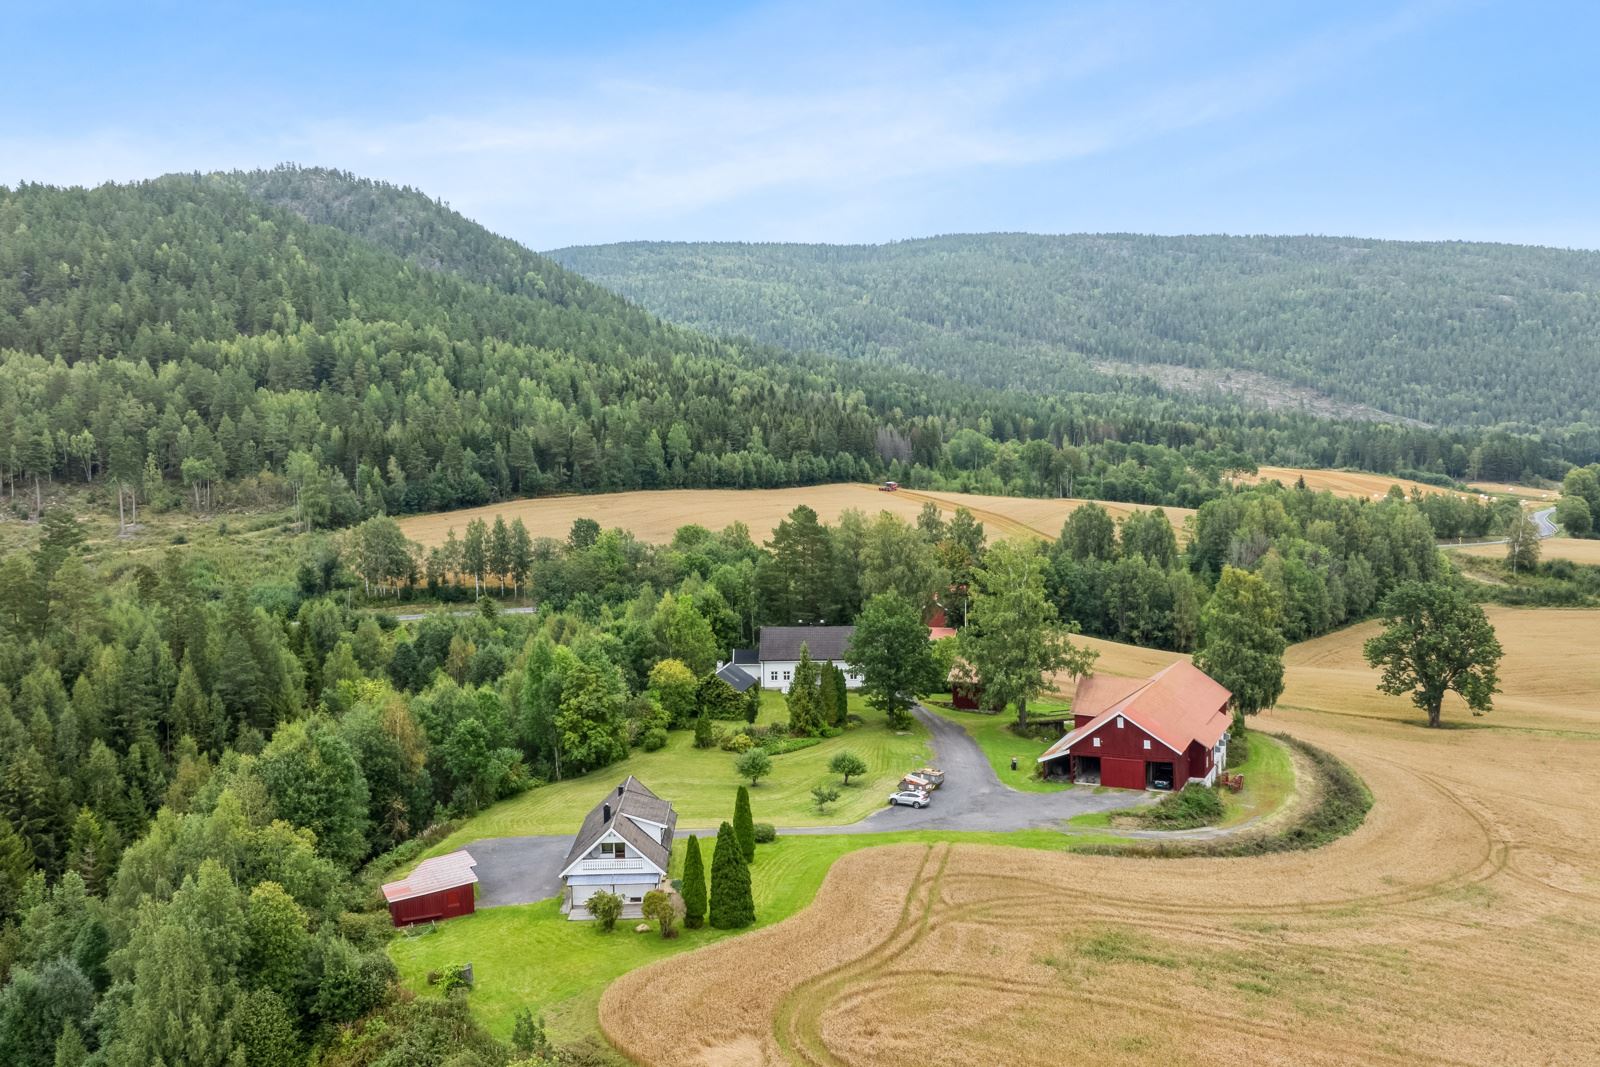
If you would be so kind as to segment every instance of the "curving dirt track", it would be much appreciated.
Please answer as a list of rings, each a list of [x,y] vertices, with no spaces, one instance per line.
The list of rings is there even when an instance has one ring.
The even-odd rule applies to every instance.
[[[835,865],[813,906],[785,923],[632,973],[612,984],[601,1004],[601,1025],[617,1047],[648,1065],[1055,1064],[1085,1058],[1112,1064],[1575,1064],[1600,1062],[1600,796],[1594,788],[1600,756],[1600,681],[1583,653],[1600,613],[1589,613],[1571,640],[1590,716],[1569,715],[1558,735],[1520,727],[1438,731],[1341,707],[1275,713],[1274,725],[1339,754],[1365,779],[1378,801],[1360,831],[1321,850],[1244,859],[1129,860],[962,844],[888,846],[851,854]]]

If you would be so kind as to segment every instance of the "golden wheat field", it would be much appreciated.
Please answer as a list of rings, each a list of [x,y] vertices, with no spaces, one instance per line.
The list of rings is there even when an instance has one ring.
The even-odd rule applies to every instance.
[[[1600,566],[1600,540],[1554,537],[1540,541],[1540,557],[1545,560],[1562,559],[1581,564]],[[1504,544],[1491,544],[1449,549],[1454,553],[1479,557],[1501,559],[1505,558],[1507,550]]]
[[[1289,656],[1290,694],[1262,725],[1292,733],[1339,755],[1367,782],[1376,803],[1360,830],[1320,850],[1240,859],[1126,859],[959,844],[886,846],[849,854],[835,865],[812,907],[784,923],[628,974],[608,988],[599,1012],[606,1035],[637,1062],[653,1066],[1055,1064],[1086,1058],[1110,1064],[1456,1065],[1596,1063],[1600,1034],[1600,795],[1595,788],[1600,752],[1600,611],[1493,611],[1507,654],[1500,708],[1470,729],[1427,731],[1403,700],[1372,694],[1373,675],[1358,660],[1364,627],[1295,647]],[[1105,651],[1102,668],[1142,673],[1152,661]]]
[[[1310,490],[1327,491],[1339,496],[1366,498],[1383,497],[1391,486],[1397,485],[1409,495],[1413,490],[1426,494],[1457,492],[1404,478],[1363,472],[1323,469],[1306,469],[1262,466],[1256,475],[1240,477],[1240,481],[1247,484],[1276,480],[1287,486],[1294,486],[1302,476]],[[1476,498],[1477,494],[1457,494]]]
[[[624,528],[643,541],[665,544],[682,525],[699,524],[715,531],[737,522],[744,522],[758,541],[763,540],[793,508],[804,503],[816,510],[822,521],[833,524],[845,510],[857,509],[871,516],[885,509],[911,522],[927,502],[934,502],[948,515],[966,506],[985,527],[991,539],[1018,536],[1055,538],[1069,512],[1088,501],[994,496],[903,489],[890,493],[865,484],[843,483],[795,488],[743,490],[663,490],[587,495],[569,495],[515,500],[489,506],[414,516],[399,521],[407,537],[428,547],[442,543],[452,527],[460,534],[472,519],[521,518],[533,536],[566,537],[575,518],[593,518],[604,528]],[[1115,519],[1148,508],[1144,505],[1101,502]],[[1184,520],[1194,512],[1180,508],[1165,508],[1168,517],[1181,536]]]

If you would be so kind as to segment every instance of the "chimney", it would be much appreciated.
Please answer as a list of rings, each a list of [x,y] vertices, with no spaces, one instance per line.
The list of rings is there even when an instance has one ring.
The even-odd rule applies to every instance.
[[[611,821],[612,815],[612,808],[610,802],[603,804],[603,822],[608,823]]]
[[[617,794],[620,798],[620,796],[624,795],[626,782],[618,786],[617,790]]]

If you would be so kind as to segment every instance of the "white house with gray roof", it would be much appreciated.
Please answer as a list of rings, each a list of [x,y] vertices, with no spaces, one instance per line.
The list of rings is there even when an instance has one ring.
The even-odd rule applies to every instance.
[[[803,645],[813,661],[832,663],[844,671],[847,688],[856,689],[863,685],[863,677],[852,671],[845,661],[846,652],[855,628],[851,626],[766,626],[761,629],[757,658],[759,662],[743,669],[757,669],[757,679],[762,688],[787,692],[791,684],[794,669],[800,658],[800,650]]]
[[[672,842],[677,816],[672,806],[630,775],[588,813],[564,862],[561,877],[564,883],[562,910],[573,921],[592,918],[585,905],[591,895],[601,891],[613,892],[624,900],[623,917],[639,918],[644,894],[666,885]]]

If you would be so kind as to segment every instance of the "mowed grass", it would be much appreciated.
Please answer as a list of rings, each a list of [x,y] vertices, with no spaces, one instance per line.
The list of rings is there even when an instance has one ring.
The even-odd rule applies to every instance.
[[[1035,775],[1037,758],[1052,742],[1020,737],[1009,728],[1015,721],[1015,713],[1011,711],[991,713],[951,708],[930,704],[928,710],[963,727],[981,748],[1001,782],[1012,789],[1025,792],[1053,792],[1072,787],[1068,783],[1043,781]],[[1055,716],[1069,711],[1068,702],[1047,700],[1029,708],[1031,714]],[[1011,758],[1017,759],[1017,770],[1011,770]]]
[[[638,920],[621,920],[613,932],[604,935],[594,923],[569,921],[559,913],[558,898],[532,904],[488,909],[440,924],[433,932],[392,940],[389,950],[405,985],[422,996],[439,995],[427,982],[427,974],[457,963],[472,963],[476,985],[470,996],[473,1013],[501,1039],[509,1038],[516,1011],[523,1006],[545,1016],[552,1039],[565,1043],[596,1032],[598,1000],[610,980],[646,964],[711,944],[739,933],[709,929],[683,930],[678,938],[664,941],[656,932],[635,933]],[[859,849],[887,844],[952,840],[998,841],[1029,849],[1062,849],[1070,843],[1058,832],[1037,830],[1003,834],[908,832],[886,834],[781,836],[777,841],[759,846],[752,870],[759,929],[781,921],[808,906],[837,858]],[[686,837],[674,844],[672,877],[680,876]],[[708,875],[715,850],[714,838],[700,842]]]
[[[767,539],[776,525],[798,505],[812,506],[824,523],[834,523],[845,510],[855,509],[872,516],[884,510],[912,522],[929,501],[950,517],[959,506],[970,509],[992,538],[1027,536],[1049,539],[1057,537],[1068,514],[1088,501],[994,496],[915,490],[882,493],[876,486],[854,482],[779,489],[719,490],[654,490],[606,494],[566,495],[514,500],[488,506],[401,518],[399,522],[407,537],[428,547],[443,543],[452,527],[460,535],[472,519],[521,518],[534,537],[566,538],[575,518],[593,518],[603,528],[623,528],[647,543],[669,543],[678,527],[692,522],[717,531],[735,522],[745,522],[757,542]],[[1116,519],[1149,508],[1145,505],[1101,502]],[[1193,511],[1166,507],[1168,517],[1181,536],[1184,521]]]
[[[1543,561],[1560,559],[1583,565],[1600,566],[1600,540],[1563,537],[1555,537],[1540,541],[1540,557]],[[1448,549],[1453,554],[1457,553],[1469,556],[1504,560],[1508,551],[1504,544],[1487,544]]]
[[[592,773],[539,787],[497,804],[470,819],[426,853],[438,856],[482,838],[574,833],[603,793],[630,774],[674,803],[680,828],[713,827],[731,816],[736,788],[746,782],[735,771],[736,756],[719,748],[695,749],[691,730],[671,730],[667,746],[656,752],[635,751],[626,760]],[[866,723],[811,747],[772,757],[773,772],[750,791],[755,820],[782,826],[840,825],[856,821],[882,806],[884,798],[904,773],[927,763],[929,752],[927,730],[918,722],[905,732],[889,731],[882,715],[869,709],[857,694],[850,694],[851,710],[866,719]],[[837,786],[841,780],[826,769],[831,758],[844,751],[854,752],[868,764],[868,774],[853,779],[826,813],[816,811],[811,788],[828,781]],[[764,692],[761,721],[784,717],[781,695]],[[722,723],[726,729],[743,723]]]
[[[1217,825],[1226,828],[1268,816],[1280,810],[1295,793],[1295,772],[1288,748],[1281,742],[1258,731],[1251,730],[1247,732],[1249,751],[1246,760],[1237,766],[1229,768],[1228,772],[1244,775],[1244,786],[1237,794],[1223,788],[1220,792],[1224,806],[1224,817]]]

